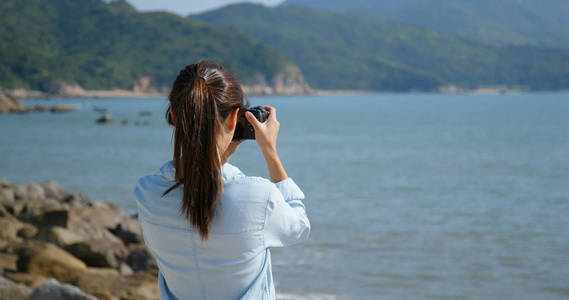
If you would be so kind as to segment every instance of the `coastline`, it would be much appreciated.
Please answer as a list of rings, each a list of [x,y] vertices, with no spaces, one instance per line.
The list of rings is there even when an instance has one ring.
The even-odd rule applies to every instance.
[[[255,86],[243,85],[243,90],[247,96],[336,96],[353,95],[376,94],[446,94],[450,95],[457,94],[482,95],[501,95],[517,94],[527,92],[567,92],[567,90],[535,91],[527,88],[517,87],[495,86],[485,86],[474,88],[463,88],[455,86],[443,86],[435,90],[428,91],[418,90],[412,90],[403,92],[393,91],[359,90],[342,90],[344,89],[332,90],[305,88],[274,89],[266,86]],[[30,90],[21,88],[13,89],[3,89],[4,94],[13,99],[21,100],[26,99],[43,99],[68,98],[90,99],[107,98],[140,99],[167,98],[168,92],[164,91],[160,92],[154,89],[146,90],[133,89],[133,90],[120,89],[100,90],[86,90],[75,87],[70,89],[62,89],[54,91],[48,91]]]

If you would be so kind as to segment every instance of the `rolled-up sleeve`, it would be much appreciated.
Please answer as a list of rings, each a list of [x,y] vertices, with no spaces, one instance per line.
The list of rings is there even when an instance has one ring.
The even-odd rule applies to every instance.
[[[308,239],[310,232],[310,224],[303,201],[305,197],[304,194],[290,177],[273,185],[269,193],[264,230],[265,247],[280,247],[297,243]]]

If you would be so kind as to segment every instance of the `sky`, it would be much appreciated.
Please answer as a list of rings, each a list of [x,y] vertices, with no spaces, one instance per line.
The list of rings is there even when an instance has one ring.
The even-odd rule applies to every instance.
[[[189,0],[163,0],[159,1],[153,0],[126,0],[138,9],[142,11],[157,10],[163,10],[173,12],[182,15],[197,13],[213,9],[233,3],[245,2],[242,0]],[[249,2],[261,3],[267,5],[275,5],[284,1],[282,0],[250,0]]]

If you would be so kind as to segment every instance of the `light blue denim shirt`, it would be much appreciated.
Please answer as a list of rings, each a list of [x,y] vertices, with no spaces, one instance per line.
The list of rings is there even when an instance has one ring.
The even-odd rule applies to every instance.
[[[272,273],[270,247],[280,247],[293,244],[307,239],[310,232],[310,225],[303,202],[304,194],[291,178],[286,179],[275,184],[264,178],[246,176],[236,167],[228,163],[222,165],[222,177],[224,192],[219,197],[215,215],[210,228],[210,236],[208,240],[202,241],[198,231],[189,225],[187,219],[180,215],[183,187],[178,187],[162,198],[161,194],[174,183],[175,171],[171,160],[162,165],[159,172],[141,177],[138,181],[134,190],[138,211],[138,218],[141,224],[145,243],[156,260],[159,268],[159,290],[161,299],[276,299]]]

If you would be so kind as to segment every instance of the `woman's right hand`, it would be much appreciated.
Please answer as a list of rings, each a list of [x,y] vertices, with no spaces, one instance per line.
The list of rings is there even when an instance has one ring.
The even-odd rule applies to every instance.
[[[279,130],[280,124],[277,119],[276,114],[276,108],[269,106],[263,106],[269,114],[268,119],[263,123],[259,122],[252,113],[246,112],[245,116],[254,129],[255,131],[255,138],[261,150],[265,156],[270,155],[275,155],[277,152],[277,138]]]
[[[268,119],[263,123],[259,122],[252,113],[246,112],[245,116],[249,122],[253,127],[255,131],[255,138],[265,158],[270,176],[272,182],[276,183],[288,178],[287,174],[283,166],[277,153],[277,145],[276,147],[278,133],[280,125],[276,116],[276,109],[269,106],[263,106],[269,113]]]

